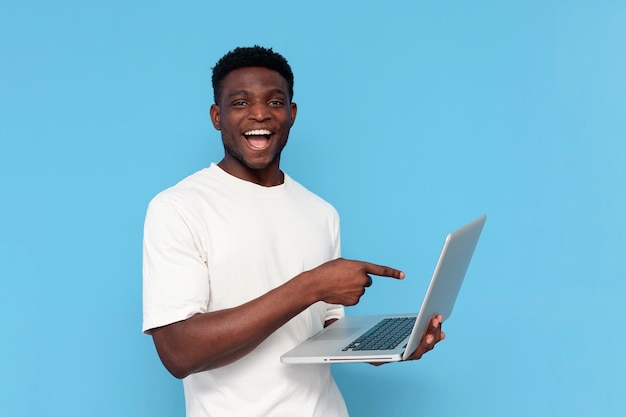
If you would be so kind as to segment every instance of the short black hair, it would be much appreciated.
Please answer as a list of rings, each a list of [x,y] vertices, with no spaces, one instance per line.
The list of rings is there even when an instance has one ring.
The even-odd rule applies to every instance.
[[[240,68],[253,67],[262,67],[277,71],[288,83],[289,91],[289,99],[293,99],[293,93],[294,77],[290,66],[284,57],[270,48],[266,48],[256,45],[252,47],[238,47],[224,55],[217,63],[212,70],[212,82],[215,104],[219,104],[219,100],[222,92],[222,83],[225,77],[232,71]]]

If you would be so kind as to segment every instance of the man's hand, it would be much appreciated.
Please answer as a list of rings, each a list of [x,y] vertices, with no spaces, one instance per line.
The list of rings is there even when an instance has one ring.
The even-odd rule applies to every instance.
[[[426,332],[416,350],[405,360],[418,360],[426,353],[434,348],[437,343],[445,339],[445,333],[441,329],[441,325],[443,319],[441,315],[433,317]],[[371,362],[370,365],[379,366],[384,364],[387,362]]]
[[[405,275],[402,271],[396,269],[367,262],[358,261],[339,258],[335,260],[325,263],[305,273],[311,281],[318,295],[318,299],[332,304],[341,304],[347,306],[356,305],[364,293],[366,288],[372,285],[372,279],[370,275],[389,277],[397,279],[403,279]]]
[[[436,344],[445,338],[445,333],[442,331],[441,326],[443,319],[442,315],[438,315],[433,317],[426,332],[416,350],[411,355],[407,360],[416,360],[420,359],[423,355],[434,348]]]

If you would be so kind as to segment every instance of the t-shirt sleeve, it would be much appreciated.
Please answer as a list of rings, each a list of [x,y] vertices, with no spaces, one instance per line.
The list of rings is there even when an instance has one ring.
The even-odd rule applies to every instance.
[[[184,216],[172,203],[153,200],[148,207],[144,228],[143,255],[143,332],[149,334],[152,329],[176,322],[184,320],[196,314],[206,312],[210,296],[209,277],[205,256],[202,249],[201,238],[192,232],[193,228],[191,216]]]
[[[343,318],[345,315],[344,307],[342,305],[332,304],[328,304],[327,307],[325,319],[325,322],[329,320],[338,319]]]

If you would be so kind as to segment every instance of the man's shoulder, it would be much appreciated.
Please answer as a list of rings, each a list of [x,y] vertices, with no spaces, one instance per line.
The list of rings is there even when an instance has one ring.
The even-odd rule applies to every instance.
[[[313,204],[325,209],[331,212],[336,213],[335,207],[329,202],[322,197],[292,178],[285,174],[285,181],[289,182],[289,187],[292,193],[293,194],[298,196],[298,198],[305,200],[309,204]]]
[[[152,199],[151,203],[166,202],[172,203],[181,202],[191,202],[206,192],[206,188],[218,182],[214,180],[215,175],[211,166],[195,172],[180,181],[174,185],[161,191]]]

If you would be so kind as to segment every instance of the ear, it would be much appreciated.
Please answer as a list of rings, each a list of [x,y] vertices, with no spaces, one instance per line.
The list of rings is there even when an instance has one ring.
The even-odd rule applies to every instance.
[[[296,118],[297,111],[297,107],[296,103],[292,102],[291,104],[290,102],[291,121],[291,125],[292,127],[294,123]]]
[[[209,112],[211,120],[215,129],[219,131],[220,129],[221,131],[220,116],[220,108],[217,104],[212,104],[210,108]]]

